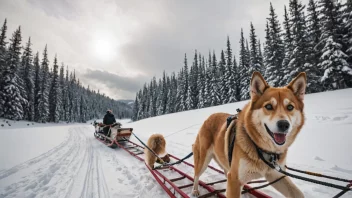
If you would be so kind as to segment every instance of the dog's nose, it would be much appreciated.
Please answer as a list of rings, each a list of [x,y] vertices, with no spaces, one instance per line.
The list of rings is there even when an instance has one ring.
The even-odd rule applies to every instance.
[[[277,122],[277,126],[279,130],[279,132],[285,132],[289,129],[290,125],[290,123],[286,120],[280,120]]]

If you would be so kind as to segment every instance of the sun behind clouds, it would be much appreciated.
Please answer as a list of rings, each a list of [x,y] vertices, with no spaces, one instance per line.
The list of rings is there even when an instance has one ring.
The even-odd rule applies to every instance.
[[[107,38],[102,37],[95,40],[94,39],[93,48],[93,52],[98,59],[102,61],[110,61],[115,58],[117,54],[117,50],[116,43],[114,43],[110,40]]]

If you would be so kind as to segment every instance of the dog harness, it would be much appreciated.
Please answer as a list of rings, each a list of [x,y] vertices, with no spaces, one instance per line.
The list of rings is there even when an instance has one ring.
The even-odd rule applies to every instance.
[[[274,169],[276,168],[277,163],[276,163],[280,158],[280,154],[266,151],[257,146],[253,140],[248,136],[249,138],[252,142],[256,149],[258,155],[261,160],[265,162],[268,166]],[[229,145],[228,150],[228,154],[229,166],[231,166],[232,156],[234,145],[236,137],[236,122],[231,130],[230,128],[229,140],[228,145]],[[237,114],[235,115],[230,115],[227,119],[227,128],[229,127],[232,121],[237,122],[237,118],[238,118]],[[239,113],[242,111],[239,109],[235,110]],[[246,130],[243,125],[243,130],[246,131]]]
[[[237,118],[237,114],[235,115],[230,115],[227,119],[227,128],[229,127],[232,121],[236,122],[234,125],[233,129],[230,129],[230,132],[228,141],[228,154],[229,166],[231,166],[232,156],[234,145],[236,137],[236,128]],[[242,111],[240,109],[236,109],[236,110],[238,113]]]

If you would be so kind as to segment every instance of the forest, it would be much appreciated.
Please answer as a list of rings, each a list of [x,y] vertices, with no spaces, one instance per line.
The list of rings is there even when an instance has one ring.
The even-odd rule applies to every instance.
[[[39,52],[33,53],[31,46],[31,38],[29,38],[26,44],[22,46],[21,26],[15,30],[8,42],[6,38],[7,28],[7,22],[6,18],[1,29],[0,42],[0,117],[15,120],[25,120],[44,123],[47,122],[85,122],[89,120],[101,118],[109,108],[112,110],[117,118],[130,118],[132,114],[132,108],[125,103],[112,99],[98,91],[92,90],[88,87],[84,87],[76,76],[74,71],[70,72],[63,62],[60,66],[56,54],[51,66],[48,57],[48,48],[46,45],[40,58]]]
[[[232,51],[229,35],[224,51],[223,49],[217,57],[214,50],[207,55],[203,55],[196,50],[192,58],[192,63],[189,67],[187,54],[185,54],[182,68],[179,72],[169,75],[164,72],[162,78],[158,80],[154,77],[149,83],[145,83],[142,89],[137,92],[133,109],[133,121],[160,115],[230,103],[249,99],[249,89],[250,77],[254,71],[259,71],[271,86],[285,86],[300,72],[306,72],[308,80],[307,94],[347,88],[352,88],[352,0],[347,0],[344,4],[336,0],[309,0],[308,5],[303,5],[299,0],[290,0],[288,6],[284,7],[284,19],[281,24],[271,2],[269,7],[270,11],[266,19],[265,39],[263,43],[259,40],[252,23],[249,24],[250,32],[248,40],[243,33],[243,28],[240,35],[238,60]]]

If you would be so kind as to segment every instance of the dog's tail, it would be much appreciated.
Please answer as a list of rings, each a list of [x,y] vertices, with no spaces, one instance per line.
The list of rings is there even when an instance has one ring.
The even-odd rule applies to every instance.
[[[158,137],[160,136],[156,137],[155,138],[152,145],[153,145],[152,148],[153,150],[157,149],[162,142],[163,141],[162,137]]]

